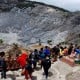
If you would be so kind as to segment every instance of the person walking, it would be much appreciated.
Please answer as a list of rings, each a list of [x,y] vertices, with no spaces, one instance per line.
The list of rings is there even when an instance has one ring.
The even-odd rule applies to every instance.
[[[39,54],[37,49],[34,50],[34,51],[30,53],[29,58],[30,61],[33,66],[34,69],[36,69],[38,60],[39,60]]]
[[[42,62],[45,58],[46,56],[43,51],[43,48],[41,48],[39,52],[39,62],[41,66],[42,69]]]
[[[7,69],[6,71],[7,67],[6,62],[4,58],[5,53],[4,52],[0,52],[0,64],[1,74],[1,78],[5,78],[6,80],[6,73]]]
[[[32,80],[32,72],[34,71],[31,64],[29,60],[27,58],[26,63],[26,64],[24,68],[22,73],[25,77],[26,80]]]
[[[42,66],[47,80],[48,76],[48,73],[49,69],[51,66],[51,62],[49,58],[49,56],[45,56],[47,57],[42,61]]]

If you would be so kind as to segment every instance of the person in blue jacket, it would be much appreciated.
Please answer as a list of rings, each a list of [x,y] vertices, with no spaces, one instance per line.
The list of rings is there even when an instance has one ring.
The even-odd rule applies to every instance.
[[[49,46],[45,46],[45,47],[44,51],[43,51],[45,55],[50,57],[50,51],[48,47]]]

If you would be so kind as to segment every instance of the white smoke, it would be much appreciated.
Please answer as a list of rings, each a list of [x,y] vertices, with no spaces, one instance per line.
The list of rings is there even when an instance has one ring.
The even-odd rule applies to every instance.
[[[17,33],[14,33],[10,32],[8,33],[0,33],[0,37],[4,42],[5,43],[11,44],[15,43],[19,43],[18,40],[19,37],[18,37]]]

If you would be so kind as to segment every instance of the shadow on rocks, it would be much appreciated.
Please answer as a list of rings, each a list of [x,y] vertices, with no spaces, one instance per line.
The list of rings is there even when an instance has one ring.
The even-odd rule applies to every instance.
[[[50,72],[48,74],[49,77],[53,76],[53,74],[54,73]],[[44,71],[43,74],[44,75],[45,75]]]
[[[37,76],[32,76],[32,80],[37,80]]]
[[[6,76],[12,79],[12,80],[16,80],[16,76],[14,75],[8,75]]]
[[[36,70],[38,71],[42,68],[40,67],[36,67],[35,71]]]
[[[53,73],[51,72],[49,72],[49,77],[53,76]]]

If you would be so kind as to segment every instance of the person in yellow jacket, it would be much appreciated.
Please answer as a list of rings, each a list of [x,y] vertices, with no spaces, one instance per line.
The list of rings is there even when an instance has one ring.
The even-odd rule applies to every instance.
[[[60,47],[60,55],[63,56],[64,55],[65,57],[68,53],[68,51],[67,47],[63,48],[64,47]]]
[[[64,49],[61,45],[60,50],[60,56],[63,56],[63,51]]]

